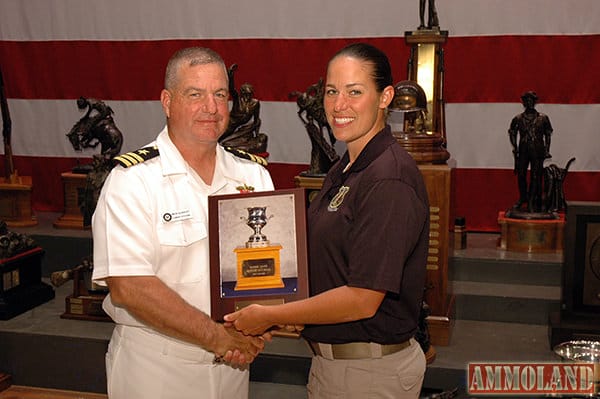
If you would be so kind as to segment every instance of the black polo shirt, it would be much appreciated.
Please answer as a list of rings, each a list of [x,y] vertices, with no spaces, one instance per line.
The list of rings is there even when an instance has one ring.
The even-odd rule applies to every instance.
[[[371,342],[390,344],[402,342],[410,338],[416,332],[425,283],[426,261],[429,243],[429,209],[427,193],[422,176],[414,160],[397,142],[391,133],[390,127],[386,126],[366,146],[348,170],[343,171],[349,160],[348,153],[329,171],[319,195],[312,201],[308,213],[310,289],[312,296],[343,285],[386,291],[385,298],[373,318],[331,325],[307,325],[302,335],[309,340],[326,343]]]

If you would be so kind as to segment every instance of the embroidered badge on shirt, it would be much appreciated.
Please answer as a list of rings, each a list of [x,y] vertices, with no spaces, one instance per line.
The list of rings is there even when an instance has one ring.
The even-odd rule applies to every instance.
[[[190,210],[184,210],[180,211],[168,212],[164,213],[162,217],[165,222],[178,221],[189,219],[192,217],[191,212]]]
[[[333,212],[337,211],[339,207],[342,203],[346,194],[347,194],[350,188],[351,187],[345,186],[341,186],[337,194],[333,197],[328,206],[328,211]]]
[[[245,184],[236,187],[237,190],[241,193],[249,193],[254,191],[255,190],[253,186],[247,185],[244,183]]]

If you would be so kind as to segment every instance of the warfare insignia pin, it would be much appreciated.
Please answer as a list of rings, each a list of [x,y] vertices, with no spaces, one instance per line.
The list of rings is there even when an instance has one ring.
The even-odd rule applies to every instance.
[[[345,186],[341,186],[337,194],[333,197],[328,206],[328,211],[332,212],[336,212],[343,201],[345,196],[348,192],[350,188],[351,187]]]

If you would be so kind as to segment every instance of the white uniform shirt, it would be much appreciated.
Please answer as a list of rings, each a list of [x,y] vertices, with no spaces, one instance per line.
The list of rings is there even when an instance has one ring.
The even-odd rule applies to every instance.
[[[210,286],[208,224],[208,195],[239,193],[236,187],[244,184],[254,187],[256,191],[274,190],[272,181],[266,169],[257,163],[234,156],[218,145],[215,171],[211,186],[206,185],[185,161],[170,139],[166,127],[151,145],[157,145],[160,155],[128,168],[116,166],[107,178],[102,189],[92,221],[94,266],[93,279],[96,283],[105,285],[103,279],[113,276],[156,276],[188,302],[205,313],[210,315]],[[117,324],[144,326],[123,308],[114,305],[109,294],[104,301],[104,309]]]

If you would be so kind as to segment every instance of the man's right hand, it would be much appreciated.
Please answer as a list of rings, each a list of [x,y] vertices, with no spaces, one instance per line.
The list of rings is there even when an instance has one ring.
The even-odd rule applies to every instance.
[[[247,336],[238,331],[232,326],[227,327],[222,324],[218,324],[219,333],[216,347],[214,351],[217,357],[222,359],[223,361],[232,365],[236,365],[243,366],[252,362],[264,348],[265,343],[263,337]]]

